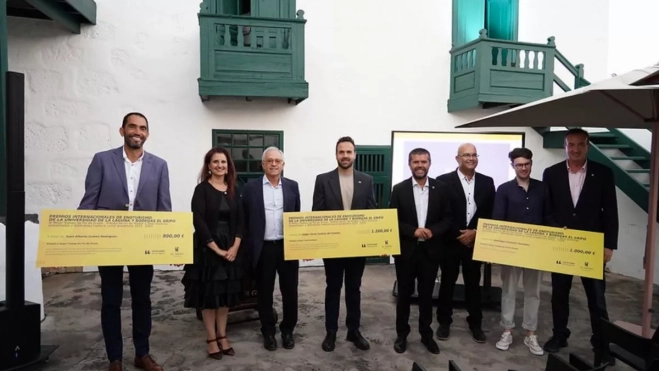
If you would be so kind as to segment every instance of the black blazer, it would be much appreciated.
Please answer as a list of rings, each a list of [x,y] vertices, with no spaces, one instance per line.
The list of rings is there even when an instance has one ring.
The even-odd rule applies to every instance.
[[[246,251],[251,257],[253,266],[256,267],[263,247],[266,221],[265,218],[265,209],[263,195],[263,177],[259,177],[248,182],[243,188],[243,202],[246,226],[245,241],[243,242]],[[300,196],[298,182],[287,178],[283,177],[281,179],[284,204],[283,207],[283,212],[300,212]]]
[[[314,185],[312,211],[321,211],[344,210],[339,179],[338,168],[327,173],[321,174],[316,177],[315,186]],[[350,210],[375,209],[376,207],[373,184],[373,179],[370,175],[354,170],[354,188],[352,202]]]
[[[616,188],[613,171],[606,166],[588,159],[584,183],[576,207],[574,206],[571,196],[567,165],[566,161],[562,161],[545,169],[543,176],[543,181],[548,187],[550,200],[556,221],[567,228],[572,229],[604,233],[604,248],[616,249],[618,244],[619,222],[617,204]]]
[[[401,258],[406,259],[412,256],[413,251],[417,246],[417,237],[413,236],[418,227],[418,222],[416,206],[413,187],[414,185],[412,176],[394,186],[391,193],[389,207],[397,209],[400,240]],[[451,226],[451,207],[445,186],[434,179],[430,178],[428,180],[429,191],[428,198],[428,207],[425,225],[423,227],[430,229],[432,233],[433,237],[426,241],[429,259],[438,260],[440,256],[440,249],[441,241],[445,240],[443,236]]]
[[[493,179],[491,177],[476,172],[474,176],[475,180],[474,195],[474,199],[477,209],[468,226],[466,220],[467,209],[465,193],[459,176],[457,170],[441,175],[436,178],[440,182],[445,184],[449,195],[452,213],[452,223],[446,235],[447,246],[460,248],[465,247],[457,239],[460,235],[460,230],[477,228],[479,218],[491,219],[493,211],[496,190]]]

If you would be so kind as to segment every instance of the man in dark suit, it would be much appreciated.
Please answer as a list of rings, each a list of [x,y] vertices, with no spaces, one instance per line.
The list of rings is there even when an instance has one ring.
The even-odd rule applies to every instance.
[[[372,177],[354,169],[353,165],[356,158],[355,145],[353,139],[349,137],[343,137],[338,140],[335,150],[338,167],[334,170],[317,176],[314,187],[312,211],[345,210],[376,209]],[[336,335],[338,328],[341,290],[345,274],[345,298],[347,310],[346,324],[348,331],[346,340],[353,342],[358,349],[367,350],[371,347],[368,342],[359,331],[361,314],[360,303],[361,296],[360,289],[366,260],[363,256],[362,257],[341,258],[323,259],[326,278],[325,309],[327,335],[322,344],[322,349],[329,352],[335,350]]]
[[[419,313],[419,331],[422,342],[431,353],[440,354],[439,347],[433,339],[432,322],[432,296],[439,267],[439,256],[443,234],[447,231],[451,223],[451,208],[445,191],[437,181],[427,176],[431,163],[431,155],[426,149],[416,148],[409,153],[408,164],[413,176],[393,186],[389,207],[397,209],[401,254],[394,256],[398,289],[398,299],[396,309],[396,326],[397,338],[394,344],[394,350],[398,353],[404,353],[407,347],[406,339],[410,331],[409,320],[411,298],[414,292],[416,282],[418,281]]]
[[[262,164],[265,174],[262,178],[255,179],[246,184],[243,189],[243,201],[246,224],[248,231],[245,245],[255,267],[258,295],[258,309],[265,349],[272,351],[277,349],[275,321],[273,307],[273,294],[276,276],[278,273],[283,305],[283,319],[280,326],[283,348],[288,349],[294,348],[293,330],[297,323],[298,311],[298,282],[299,260],[288,261],[284,260],[283,232],[283,212],[300,212],[300,197],[298,183],[281,175],[285,164],[282,151],[275,147],[270,147],[265,150],[262,156]]]
[[[452,213],[452,224],[447,233],[446,244],[443,248],[440,260],[441,277],[437,318],[440,325],[437,331],[437,337],[441,340],[448,340],[450,333],[450,326],[452,322],[452,311],[454,290],[461,266],[464,281],[466,305],[469,314],[467,320],[474,341],[485,344],[486,338],[482,328],[481,290],[480,286],[481,272],[481,262],[473,261],[473,249],[477,226],[479,218],[491,219],[494,204],[495,190],[493,179],[475,171],[478,164],[478,154],[476,148],[473,144],[466,143],[461,145],[455,158],[458,164],[458,170],[438,176],[437,180],[445,184],[449,193]]]
[[[119,132],[124,139],[124,145],[118,148],[98,153],[94,156],[88,169],[85,184],[85,192],[78,209],[83,210],[172,211],[171,205],[168,166],[165,160],[144,151],[143,146],[149,134],[149,126],[146,117],[140,113],[129,113],[124,118]],[[149,340],[152,325],[150,293],[154,270],[152,265],[144,266],[128,266],[133,320],[133,338],[135,353],[134,366],[149,371],[161,371],[162,369],[149,354]],[[123,266],[102,266],[98,268],[101,279],[101,296],[102,300],[101,323],[111,371],[122,371],[122,361],[123,344],[121,330],[121,316],[120,309],[123,293]]]
[[[562,161],[546,169],[543,174],[543,181],[548,187],[550,200],[556,220],[560,225],[573,229],[604,233],[604,245],[603,264],[609,262],[618,243],[619,224],[615,180],[611,169],[587,158],[589,146],[589,133],[581,129],[571,129],[566,133],[564,143],[567,161]],[[543,347],[547,352],[556,352],[561,348],[566,347],[570,332],[567,327],[569,314],[569,297],[573,276],[552,273],[552,295],[553,335]],[[592,331],[591,344],[596,348],[599,337],[599,318],[608,319],[605,295],[605,281],[582,277],[581,280],[587,296]],[[607,353],[604,360],[614,361]]]

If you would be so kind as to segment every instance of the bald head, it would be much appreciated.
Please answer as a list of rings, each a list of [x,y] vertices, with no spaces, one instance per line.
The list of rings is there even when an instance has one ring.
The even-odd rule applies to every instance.
[[[473,144],[469,143],[462,143],[458,148],[457,155],[460,156],[465,153],[477,153],[476,148]]]
[[[459,169],[463,174],[468,175],[473,174],[478,164],[478,154],[476,148],[473,144],[469,143],[464,143],[458,147],[456,158],[457,164],[458,162]]]

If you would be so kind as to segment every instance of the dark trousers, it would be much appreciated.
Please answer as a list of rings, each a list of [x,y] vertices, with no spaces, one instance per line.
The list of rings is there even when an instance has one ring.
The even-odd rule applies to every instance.
[[[354,258],[339,258],[323,259],[326,279],[325,305],[326,329],[329,333],[338,331],[338,322],[340,306],[340,299],[345,273],[345,299],[347,312],[346,319],[346,325],[349,331],[359,330],[360,325],[361,311],[360,307],[361,295],[360,289],[365,266],[366,258],[360,257]]]
[[[480,329],[482,324],[481,293],[480,283],[481,277],[481,262],[472,260],[471,249],[462,246],[456,251],[452,251],[441,258],[440,263],[441,274],[439,296],[437,312],[437,317],[439,324],[449,326],[452,322],[454,290],[460,271],[461,266],[465,291],[465,302],[468,313],[467,321],[469,325],[470,329]]]
[[[554,336],[566,339],[571,335],[570,330],[567,328],[569,315],[569,299],[570,291],[572,286],[573,276],[555,273],[552,273],[552,300],[551,298],[553,321],[553,332]],[[591,327],[592,331],[591,344],[596,347],[600,336],[599,325],[599,319],[602,318],[609,320],[605,297],[605,291],[606,285],[605,280],[598,280],[584,277],[580,277],[587,297],[588,307],[590,313]]]
[[[123,343],[122,338],[120,309],[123,297],[123,266],[100,266],[102,308],[101,313],[101,324],[108,358],[110,362],[122,359]],[[149,354],[149,340],[152,326],[150,293],[154,270],[153,266],[128,266],[132,314],[132,333],[136,357],[142,357]]]
[[[398,292],[396,308],[396,331],[398,336],[405,337],[410,333],[409,321],[411,298],[414,292],[416,282],[419,302],[419,332],[422,337],[428,336],[432,338],[432,296],[439,267],[438,263],[428,257],[427,250],[428,246],[423,242],[419,242],[410,256],[404,257],[400,255],[394,257]]]
[[[298,286],[299,260],[285,261],[284,256],[283,240],[277,241],[265,241],[257,264],[256,279],[258,294],[258,301],[257,305],[261,324],[261,330],[264,335],[274,335],[276,331],[273,304],[273,298],[276,276],[279,275],[279,286],[282,298],[283,310],[283,318],[280,325],[280,332],[292,334],[298,319]]]

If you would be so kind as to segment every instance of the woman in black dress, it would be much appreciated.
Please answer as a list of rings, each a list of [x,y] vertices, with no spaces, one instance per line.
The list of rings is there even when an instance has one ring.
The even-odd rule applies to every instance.
[[[223,148],[216,147],[207,152],[199,179],[199,183],[196,187],[191,202],[195,232],[194,264],[185,266],[185,272],[182,282],[185,288],[185,297],[184,306],[201,310],[203,321],[207,334],[208,353],[211,358],[221,359],[223,355],[233,356],[235,353],[226,336],[226,327],[229,308],[239,304],[241,298],[242,256],[239,252],[244,223],[241,198],[235,191],[236,175],[235,168],[229,152]]]

